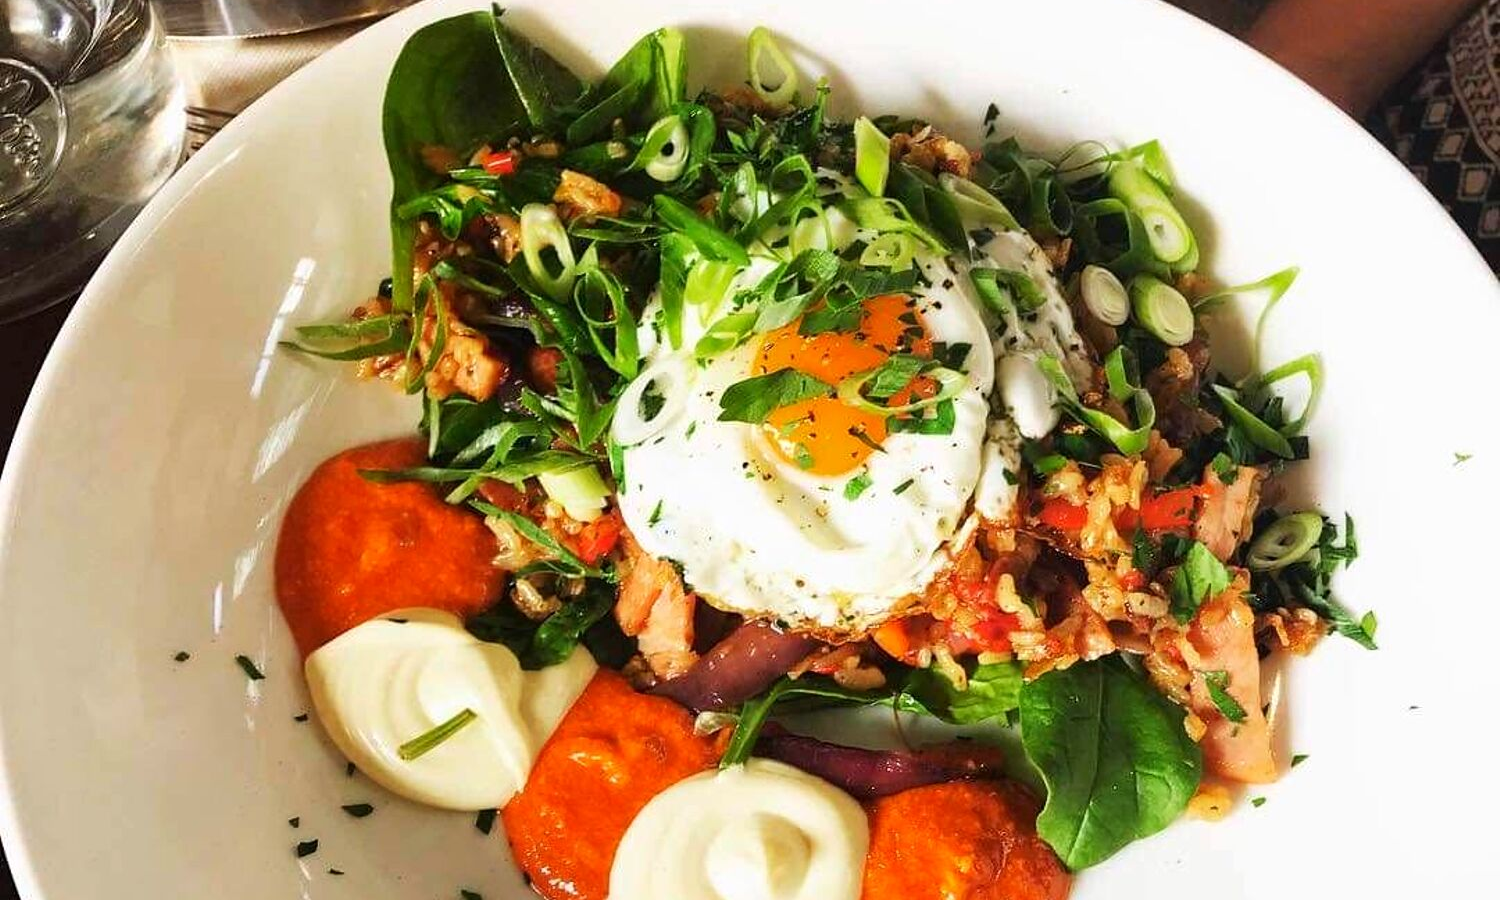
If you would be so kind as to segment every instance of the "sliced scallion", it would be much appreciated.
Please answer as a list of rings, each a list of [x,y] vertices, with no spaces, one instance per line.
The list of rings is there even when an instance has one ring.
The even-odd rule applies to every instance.
[[[1195,306],[1197,310],[1206,312],[1215,308],[1237,295],[1262,291],[1266,292],[1266,301],[1258,317],[1250,365],[1252,371],[1259,371],[1261,350],[1266,324],[1270,314],[1298,277],[1300,268],[1293,266],[1254,282],[1228,287],[1200,299]]]
[[[1087,265],[1080,275],[1079,288],[1084,304],[1091,314],[1100,321],[1111,326],[1121,326],[1128,320],[1131,306],[1130,298],[1124,286],[1112,272],[1098,265]]]
[[[695,262],[689,271],[683,296],[685,303],[702,308],[701,318],[707,320],[713,316],[727,297],[739,267],[732,263],[702,258]]]
[[[1119,199],[1132,209],[1145,225],[1147,238],[1154,254],[1161,262],[1172,264],[1175,268],[1195,251],[1194,235],[1159,182],[1154,178],[1139,159],[1118,161],[1110,171],[1108,182],[1110,194]]]
[[[865,397],[863,391],[867,383],[873,380],[883,369],[877,368],[852,375],[840,382],[837,389],[837,395],[841,401],[858,409],[884,416],[906,415],[933,407],[959,396],[968,381],[963,373],[944,367],[936,367],[919,372],[920,377],[930,378],[938,383],[940,389],[933,396],[918,399],[910,403],[893,406],[886,406],[875,403]]]
[[[1132,401],[1137,425],[1133,428],[1103,411],[1084,406],[1078,397],[1075,387],[1058,359],[1050,355],[1041,357],[1036,365],[1058,391],[1060,403],[1069,414],[1107,439],[1123,454],[1130,455],[1143,452],[1147,447],[1156,416],[1154,403],[1149,393],[1131,383],[1126,372],[1124,348],[1119,346],[1106,358],[1104,367],[1111,394],[1119,402]]]
[[[1295,455],[1293,447],[1283,434],[1263,421],[1240,402],[1238,394],[1233,390],[1222,385],[1214,384],[1213,388],[1223,405],[1226,413],[1232,422],[1240,428],[1254,445],[1284,459],[1292,459]]]
[[[883,196],[890,168],[890,140],[869,118],[861,116],[853,123],[853,133],[855,148],[855,172],[857,180],[873,197]]]
[[[868,268],[887,268],[893,270],[905,270],[911,266],[916,252],[916,240],[907,234],[895,233],[888,233],[879,236],[866,247],[859,260],[860,264]]]
[[[1282,426],[1280,430],[1283,435],[1290,437],[1298,435],[1305,427],[1315,409],[1323,389],[1324,375],[1320,356],[1314,352],[1280,365],[1261,376],[1251,379],[1256,389],[1264,389],[1274,383],[1300,374],[1307,377],[1309,385],[1309,392],[1301,412],[1296,419]]]
[[[673,114],[658,120],[649,130],[633,164],[633,168],[642,169],[653,179],[659,182],[671,182],[677,180],[686,168],[690,153],[688,131],[680,116]]]
[[[1019,223],[1005,205],[991,193],[972,181],[947,172],[938,175],[939,186],[950,195],[957,211],[967,222],[982,227],[997,226],[1003,230],[1017,231],[1022,230]]]
[[[554,210],[549,205],[534,203],[522,208],[520,219],[522,253],[529,272],[536,284],[551,298],[560,302],[569,300],[575,278],[576,260],[565,228]],[[550,249],[555,255],[558,268],[555,275],[543,257],[543,252]]]
[[[1296,563],[1305,558],[1318,544],[1324,528],[1324,521],[1320,514],[1309,512],[1289,514],[1277,520],[1254,538],[1248,550],[1246,558],[1248,567],[1253,571],[1263,572],[1274,571]]]
[[[650,439],[664,429],[682,407],[693,377],[692,369],[682,357],[673,355],[663,358],[649,366],[626,387],[619,397],[612,422],[612,434],[615,441],[622,446],[629,447]],[[653,410],[647,410],[647,391],[653,392],[662,402]]]
[[[798,85],[798,74],[791,60],[778,44],[770,31],[764,26],[758,26],[748,35],[747,52],[747,80],[750,86],[763,101],[775,107],[783,107],[789,105],[795,97]],[[781,77],[772,79],[776,87],[769,87],[762,76],[763,60],[767,56]]]
[[[426,754],[450,738],[465,726],[476,720],[479,716],[471,709],[465,708],[451,718],[418,736],[400,745],[398,749],[398,756],[405,761],[412,761]]]
[[[1152,275],[1140,274],[1131,279],[1129,290],[1132,309],[1138,322],[1151,333],[1169,346],[1180,347],[1192,340],[1195,328],[1194,314],[1191,306],[1182,294],[1173,287]]]

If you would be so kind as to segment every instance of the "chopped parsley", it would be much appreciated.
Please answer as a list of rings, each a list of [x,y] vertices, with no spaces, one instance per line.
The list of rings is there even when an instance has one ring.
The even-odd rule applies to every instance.
[[[373,804],[365,803],[341,805],[341,809],[347,814],[355,818],[363,818],[373,813],[374,809]]]
[[[727,387],[720,398],[720,421],[735,421],[760,424],[775,410],[804,400],[830,395],[830,386],[816,378],[789,368],[785,368],[775,372],[743,380]]]
[[[663,508],[663,501],[659,499],[648,519],[648,526],[655,526],[660,520]]]
[[[1296,767],[1309,758],[1309,754],[1294,754],[1290,762],[1290,767],[1294,768]]]
[[[1204,679],[1211,699],[1214,704],[1224,716],[1228,720],[1235,723],[1243,722],[1247,716],[1243,707],[1227,690],[1229,679],[1229,674],[1222,670],[1203,672]]]
[[[1258,808],[1265,804],[1266,798],[1262,796],[1260,797],[1256,797],[1251,799],[1252,806]]]
[[[295,851],[298,858],[303,858],[317,852],[319,844],[317,839],[306,840],[296,843]]]
[[[1454,462],[1453,464],[1455,467],[1471,459],[1473,455],[1468,453],[1454,452]]]
[[[872,480],[867,473],[862,472],[846,482],[843,492],[844,499],[851,500],[856,499],[864,493],[872,484]]]
[[[483,834],[487,835],[491,834],[493,828],[497,817],[497,810],[492,808],[480,810],[477,814],[475,821],[475,828]]]
[[[191,654],[186,651],[178,651],[173,657],[174,661],[179,663],[184,662],[190,659]]]
[[[245,673],[248,678],[253,681],[264,680],[265,676],[252,660],[248,656],[242,655],[236,655],[235,661]]]
[[[1204,601],[1224,591],[1229,585],[1231,579],[1227,568],[1200,542],[1194,541],[1189,547],[1181,563],[1175,572],[1169,588],[1172,612],[1178,621],[1185,624],[1191,620]]]
[[[801,443],[795,444],[794,460],[800,469],[806,470],[811,469],[815,463],[815,459],[807,448]]]
[[[899,495],[903,493],[913,485],[915,479],[909,479],[896,486],[893,491],[893,494]]]

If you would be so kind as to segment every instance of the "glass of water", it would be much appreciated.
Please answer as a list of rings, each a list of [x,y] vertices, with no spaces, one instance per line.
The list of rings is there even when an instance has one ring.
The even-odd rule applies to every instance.
[[[123,230],[181,160],[185,129],[184,99],[156,14],[147,0],[0,0],[0,323],[73,297]]]

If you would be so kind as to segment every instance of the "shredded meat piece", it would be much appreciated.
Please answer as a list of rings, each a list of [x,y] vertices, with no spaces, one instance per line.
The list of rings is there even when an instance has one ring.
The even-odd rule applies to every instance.
[[[600,216],[614,217],[619,215],[624,204],[620,195],[602,183],[584,174],[565,169],[561,174],[561,179],[553,197],[562,218],[569,222],[581,219],[590,219]]]
[[[897,133],[891,137],[890,151],[892,159],[932,173],[947,172],[966,178],[970,175],[975,157],[968,148],[938,132],[930,126],[923,126],[911,133]]]
[[[1194,524],[1194,538],[1205,545],[1221,561],[1229,558],[1243,539],[1249,535],[1259,499],[1259,486],[1265,475],[1255,467],[1239,467],[1232,483],[1226,485],[1210,465],[1205,470],[1202,482],[1205,492],[1200,512]]]
[[[1148,467],[1149,479],[1150,483],[1161,483],[1183,457],[1183,451],[1174,447],[1164,439],[1159,431],[1153,429],[1149,436],[1148,445],[1142,456]]]
[[[460,392],[480,401],[489,399],[509,374],[509,362],[492,345],[485,335],[465,325],[454,315],[449,315],[445,340],[440,354],[425,377],[428,393],[439,400]],[[437,331],[436,315],[434,311],[424,321],[422,337],[418,344],[418,355],[425,366],[434,349]],[[445,283],[443,294],[439,295],[438,302],[453,304]]]
[[[1243,598],[1249,583],[1247,571],[1237,570],[1231,585],[1222,593],[1204,603],[1189,627],[1184,649],[1197,659],[1188,659],[1194,674],[1189,689],[1189,707],[1207,726],[1200,742],[1208,773],[1245,783],[1264,783],[1276,780],[1277,772],[1272,752],[1271,727],[1262,709],[1259,660],[1254,637],[1254,614]],[[1227,680],[1222,689],[1240,706],[1239,721],[1233,721],[1216,701],[1204,674],[1222,672]]]
[[[693,650],[694,625],[693,616],[697,598],[686,591],[676,570],[670,563],[648,555],[627,530],[622,532],[620,542],[622,551],[620,588],[615,610],[616,618],[624,634],[638,637],[640,650],[651,670],[659,678],[669,679],[685,672],[698,657]]]
[[[1186,445],[1200,432],[1213,429],[1218,423],[1198,409],[1196,400],[1203,375],[1209,365],[1209,347],[1202,338],[1195,338],[1182,348],[1169,348],[1164,362],[1146,376],[1145,385],[1155,404],[1157,413],[1157,424],[1163,436],[1175,445]]]
[[[513,216],[503,213],[485,213],[481,218],[488,233],[488,239],[497,256],[505,263],[510,264],[520,252],[521,238],[519,221]]]
[[[1039,245],[1054,269],[1058,271],[1064,270],[1071,255],[1073,243],[1071,238],[1048,237],[1039,241]]]

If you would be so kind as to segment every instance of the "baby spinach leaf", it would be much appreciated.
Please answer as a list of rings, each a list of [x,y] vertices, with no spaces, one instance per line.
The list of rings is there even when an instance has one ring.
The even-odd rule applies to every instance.
[[[605,617],[613,605],[614,593],[611,585],[591,580],[585,593],[576,599],[566,602],[555,612],[539,623],[528,618],[509,602],[503,601],[466,621],[466,628],[476,637],[484,641],[503,644],[515,653],[523,668],[529,671],[544,668],[566,661],[585,634]]]
[[[684,100],[686,72],[685,40],[681,32],[674,28],[662,28],[645,35],[619,59],[604,77],[578,100],[579,113],[567,127],[566,136],[569,145],[580,146],[602,135],[615,119],[624,119],[628,125],[638,128],[648,126]]]
[[[419,30],[408,39],[391,71],[384,94],[382,117],[385,150],[392,177],[392,303],[398,313],[412,309],[412,254],[415,223],[395,214],[409,200],[442,184],[445,176],[429,166],[425,155],[440,147],[460,157],[487,141],[503,141],[528,123],[527,113],[508,74],[496,37],[497,24],[492,12],[480,11],[441,20]]]
[[[1227,569],[1204,544],[1195,541],[1188,549],[1170,584],[1171,607],[1174,617],[1183,624],[1190,621],[1204,601],[1224,591],[1229,585],[1231,578]]]
[[[958,690],[947,676],[931,668],[912,670],[896,703],[898,709],[925,713],[955,724],[971,724],[992,720],[1004,723],[1009,714],[1019,707],[1022,682],[1022,666],[1015,662],[978,664],[969,675],[966,690]]]
[[[501,20],[502,9],[495,5],[493,23],[495,39],[509,77],[532,126],[545,132],[555,129],[558,109],[578,98],[583,86],[576,75],[544,51],[537,48],[524,37],[505,26]]]
[[[1079,870],[1102,862],[1130,842],[1156,833],[1176,819],[1197,789],[1202,773],[1202,752],[1183,730],[1184,714],[1116,655],[1048,673],[1021,687],[1020,718],[1025,753],[1041,772],[1048,788],[1047,802],[1037,821],[1038,831],[1070,869]]]
[[[806,399],[829,395],[830,386],[818,379],[792,369],[782,369],[775,372],[746,379],[726,388],[720,399],[720,421],[736,421],[757,424],[765,421],[772,411]]]

